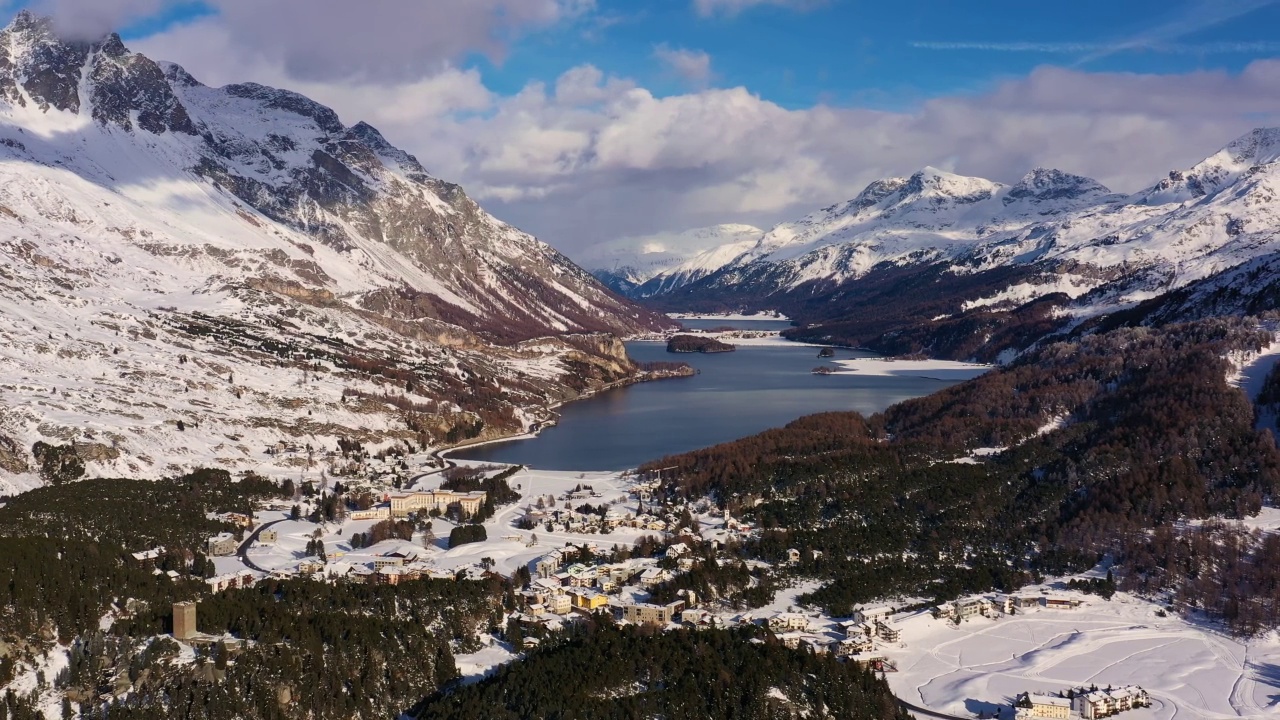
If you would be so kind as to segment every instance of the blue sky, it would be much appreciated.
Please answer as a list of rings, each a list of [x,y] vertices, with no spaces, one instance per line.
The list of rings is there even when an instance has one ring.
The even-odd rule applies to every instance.
[[[459,182],[490,211],[574,254],[599,242],[725,223],[769,226],[855,196],[872,179],[906,176],[926,165],[1011,184],[1037,165],[1088,175],[1121,192],[1137,191],[1173,171],[1189,167],[1256,125],[1280,125],[1280,0],[999,0],[884,2],[861,0],[360,0],[30,0],[70,31],[87,35],[118,28],[130,46],[157,59],[174,60],[211,85],[250,80],[295,90],[333,107],[347,124],[368,120],[440,177]]]
[[[999,80],[1026,74],[1038,66],[1049,64],[1102,72],[1181,73],[1199,69],[1241,70],[1255,59],[1280,55],[1280,3],[1257,0],[1082,0],[1067,3],[990,0],[971,2],[940,0],[895,3],[830,0],[799,9],[771,3],[704,16],[687,0],[598,0],[592,13],[542,32],[528,34],[512,42],[502,59],[475,54],[458,60],[461,65],[479,68],[491,90],[510,95],[534,79],[550,82],[569,69],[587,62],[611,74],[639,79],[658,96],[686,92],[689,83],[655,61],[656,46],[707,52],[711,60],[713,86],[742,86],[787,108],[800,108],[814,105],[903,107],[933,96],[983,91]],[[178,23],[216,12],[202,2],[177,2],[158,15],[124,28],[126,39],[144,37]]]

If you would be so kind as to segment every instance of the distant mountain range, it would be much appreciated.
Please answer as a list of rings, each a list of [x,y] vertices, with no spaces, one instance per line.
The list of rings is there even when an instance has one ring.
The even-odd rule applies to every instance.
[[[679,232],[615,240],[590,247],[576,258],[584,267],[589,268],[595,276],[616,292],[629,297],[648,297],[692,282],[721,267],[733,257],[720,261],[712,259],[741,244],[752,242],[764,232],[754,226],[738,224],[725,224]]]
[[[456,185],[437,178],[367,124],[344,125],[334,111],[295,93],[254,84],[206,87],[180,67],[130,52],[115,34],[93,43],[62,41],[47,20],[25,11],[0,33],[0,368],[0,493],[37,482],[28,449],[37,441],[74,444],[98,469],[137,477],[169,472],[203,463],[246,468],[258,465],[268,444],[332,448],[338,437],[423,444],[517,431],[547,406],[635,372],[615,336],[658,328],[669,322],[614,295],[552,247],[490,216]]]
[[[1133,196],[1114,193],[1094,180],[1057,170],[1035,169],[1013,186],[926,168],[909,177],[876,180],[854,198],[768,230],[752,240],[729,242],[665,272],[673,280],[646,301],[663,310],[697,311],[780,310],[807,324],[791,332],[793,337],[861,345],[883,351],[990,360],[1020,350],[1047,333],[1071,330],[1109,313],[1161,312],[1170,317],[1178,314],[1155,299],[1180,302],[1179,314],[1197,314],[1196,301],[1256,308],[1269,303],[1277,290],[1267,270],[1280,262],[1273,254],[1280,250],[1280,129],[1257,129],[1189,169],[1174,172]]]

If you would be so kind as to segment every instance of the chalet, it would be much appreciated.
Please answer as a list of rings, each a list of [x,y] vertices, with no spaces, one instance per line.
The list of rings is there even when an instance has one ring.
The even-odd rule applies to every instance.
[[[882,655],[868,653],[865,654],[849,656],[848,660],[856,664],[861,667],[879,671],[884,669],[887,663],[887,658]]]
[[[874,624],[877,620],[883,620],[894,613],[895,608],[888,606],[872,606],[855,610],[851,616],[853,621],[860,623]]]
[[[1015,703],[1019,720],[1026,718],[1046,718],[1058,720],[1068,720],[1072,713],[1072,700],[1058,695],[1033,692],[1020,694]]]
[[[901,636],[899,629],[888,624],[881,620],[876,620],[875,625],[876,634],[886,642],[891,643],[896,643],[900,642]]]
[[[562,564],[562,554],[558,551],[552,551],[535,562],[535,574],[540,578],[549,578],[558,571]]]
[[[683,543],[675,543],[667,548],[665,552],[665,558],[677,559],[689,553],[690,551],[689,547]]]
[[[597,570],[593,567],[575,563],[567,568],[566,571],[569,577],[569,586],[574,587],[591,587],[595,585],[597,577]]]
[[[256,582],[257,578],[252,572],[246,571],[242,571],[244,572],[221,575],[206,579],[206,581],[212,592],[220,592],[224,590],[230,589],[250,587]]]
[[[788,563],[794,564],[799,563],[801,558],[801,552],[797,549],[793,548],[787,550]]]
[[[309,558],[299,563],[298,570],[300,574],[311,574],[321,572],[323,571],[325,563],[317,559]]]
[[[1012,598],[1012,604],[1015,609],[1026,609],[1039,607],[1041,604],[1041,598],[1034,596],[1016,596]]]
[[[854,637],[839,642],[836,646],[835,653],[837,657],[847,657],[874,650],[874,643],[870,638],[864,637]]]
[[[221,533],[206,540],[206,554],[212,556],[227,556],[234,555],[238,548],[238,544],[234,536],[229,533]]]
[[[403,580],[407,580],[406,576],[408,572],[406,568],[399,566],[386,566],[377,570],[370,578],[372,584],[379,585],[397,585]]]
[[[807,635],[801,638],[801,646],[809,650],[815,654],[823,655],[828,654],[833,652],[837,645],[837,641],[824,637],[812,635]]]
[[[1118,689],[1092,690],[1080,688],[1073,691],[1072,708],[1083,720],[1095,720],[1112,716],[1132,709],[1150,707],[1150,698],[1145,690],[1137,686],[1127,686]]]
[[[813,637],[801,632],[792,631],[784,633],[778,636],[784,646],[790,649],[799,649],[801,643]]]
[[[962,620],[978,615],[989,616],[994,612],[995,606],[991,601],[985,598],[970,598],[941,605],[934,608],[933,612],[934,616],[941,619]]]
[[[278,540],[278,535],[277,531],[270,529],[260,531],[257,537],[257,542],[263,544],[275,544]]]
[[[1080,607],[1082,603],[1079,599],[1071,598],[1061,598],[1051,597],[1045,599],[1045,607],[1049,609],[1074,610]]]
[[[557,580],[550,578],[538,578],[531,583],[531,589],[540,595],[560,594],[563,588]]]
[[[253,518],[246,514],[231,512],[219,514],[218,519],[242,528],[247,528],[253,526]]]
[[[163,556],[166,550],[164,546],[158,546],[150,550],[132,553],[131,556],[135,562],[147,567],[154,567],[159,558]]]
[[[707,628],[712,626],[714,617],[711,613],[703,609],[686,609],[680,613],[680,622],[685,625],[695,628]]]
[[[357,566],[352,568],[346,576],[347,581],[355,583],[360,583],[373,584],[375,572],[367,567]]]
[[[588,588],[571,590],[568,595],[574,608],[587,611],[594,611],[606,607],[608,603],[608,598],[604,594]]]
[[[672,576],[670,572],[661,568],[649,568],[644,571],[641,576],[641,585],[651,588],[670,580]]]
[[[547,597],[545,604],[551,612],[558,615],[565,615],[571,612],[572,606],[572,599],[566,594],[559,594]]]
[[[779,613],[768,619],[769,628],[776,631],[783,630],[793,630],[804,631],[809,629],[809,619],[803,615],[796,613]]]

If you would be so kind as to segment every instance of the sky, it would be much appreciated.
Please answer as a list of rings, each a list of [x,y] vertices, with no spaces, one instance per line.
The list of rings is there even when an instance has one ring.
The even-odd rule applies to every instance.
[[[895,3],[856,0],[128,0],[8,0],[10,12],[25,6],[53,15],[63,33],[91,38],[118,29],[131,49],[180,64],[207,85],[252,81],[299,91],[333,107],[347,125],[366,120],[441,178],[461,183],[489,211],[579,258],[601,242],[732,222],[768,227],[854,196],[872,179],[908,175],[926,165],[1011,183],[1036,166],[1092,176],[1117,191],[1136,191],[1178,168],[1188,167],[1257,125],[1280,125],[1280,0],[1080,0],[1052,3],[1000,0],[919,0]]]

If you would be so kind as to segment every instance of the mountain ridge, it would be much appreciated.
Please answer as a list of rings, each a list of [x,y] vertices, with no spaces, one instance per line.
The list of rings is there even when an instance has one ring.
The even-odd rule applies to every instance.
[[[320,457],[342,437],[381,447],[420,447],[516,433],[541,419],[548,407],[638,374],[615,336],[664,327],[670,321],[619,298],[550,246],[490,216],[457,185],[431,176],[412,155],[396,148],[369,124],[343,125],[334,111],[297,93],[250,83],[208,88],[180,67],[130,52],[115,34],[94,42],[62,42],[48,21],[24,10],[0,34],[0,286],[0,368],[0,446],[6,447],[0,493],[40,483],[27,449],[38,441],[81,448],[91,472],[154,476],[212,463],[235,469],[258,467],[267,446],[312,446]],[[283,466],[319,468],[317,459],[293,456]]]
[[[1086,318],[1126,310],[1162,294],[1201,281],[1276,250],[1280,189],[1280,130],[1260,128],[1232,142],[1206,160],[1131,195],[1116,194],[1094,180],[1058,170],[1036,168],[1012,186],[926,168],[909,177],[876,180],[854,198],[769,230],[755,243],[710,275],[646,300],[652,306],[669,311],[780,310],[809,325],[789,332],[795,338],[861,345],[885,352],[937,354],[958,359],[995,359],[1005,350],[1022,351],[1036,334],[955,345],[940,340],[967,330],[994,338],[1002,327],[1018,323],[1010,314],[1026,303],[1048,301],[1063,319],[1061,330]],[[926,293],[891,297],[894,283],[937,285]],[[864,317],[870,301],[877,310],[875,319]],[[919,336],[903,344],[903,335]]]

